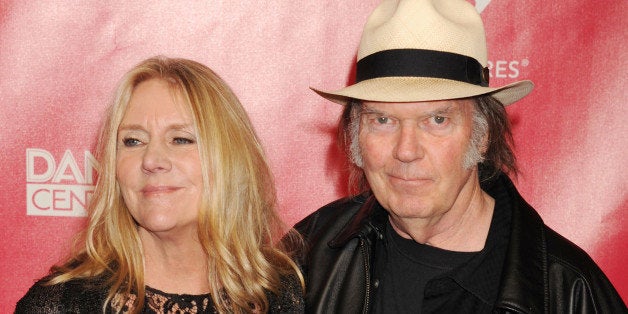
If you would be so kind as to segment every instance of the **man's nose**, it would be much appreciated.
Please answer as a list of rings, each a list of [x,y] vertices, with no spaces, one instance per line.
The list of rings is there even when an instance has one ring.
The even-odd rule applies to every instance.
[[[420,140],[421,134],[420,135],[421,130],[415,125],[411,124],[401,125],[397,138],[397,142],[395,147],[394,156],[397,159],[403,162],[411,162],[418,159],[422,158],[424,155],[424,149],[422,145]]]

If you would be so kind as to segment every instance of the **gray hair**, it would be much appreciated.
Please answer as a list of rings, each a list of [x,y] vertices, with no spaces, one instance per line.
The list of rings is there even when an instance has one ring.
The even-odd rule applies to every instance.
[[[483,139],[487,136],[488,130],[488,122],[485,116],[480,113],[475,107],[473,113],[473,122],[471,140],[468,148],[464,156],[463,161],[463,165],[464,169],[468,170],[472,168],[478,164],[484,162],[484,156],[482,152],[483,148],[482,145]]]

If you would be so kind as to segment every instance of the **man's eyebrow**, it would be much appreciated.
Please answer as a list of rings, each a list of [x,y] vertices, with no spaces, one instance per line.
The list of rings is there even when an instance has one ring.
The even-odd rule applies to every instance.
[[[459,107],[454,106],[450,104],[439,108],[437,108],[432,110],[428,110],[422,113],[421,112],[421,116],[428,117],[439,115],[448,114],[454,113],[459,111]],[[390,113],[364,105],[362,110],[362,114],[366,114],[387,115],[391,115]]]
[[[447,105],[446,107],[438,108],[435,109],[431,111],[426,112],[426,115],[430,116],[446,114],[450,114],[450,113],[459,111],[458,108],[451,105]]]
[[[368,106],[369,105],[363,105],[362,110],[362,114],[374,114],[383,115],[387,115],[389,114],[385,112]]]

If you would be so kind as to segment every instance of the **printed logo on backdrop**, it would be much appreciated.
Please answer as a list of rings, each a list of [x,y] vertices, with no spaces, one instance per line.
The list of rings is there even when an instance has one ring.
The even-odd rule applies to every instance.
[[[497,60],[493,61],[489,60],[488,63],[489,73],[491,78],[510,79],[517,79],[520,75],[521,69],[529,65],[529,60],[525,58],[520,60]]]
[[[489,60],[488,63],[489,73],[491,78],[510,79],[516,79],[520,76],[520,72],[521,68],[526,67],[530,64],[528,59],[523,58],[518,60]],[[475,7],[478,13],[482,13],[486,8],[490,4],[491,0],[477,0],[473,1],[470,1]]]
[[[87,216],[86,208],[94,189],[97,161],[90,151],[86,151],[74,154],[68,148],[57,161],[52,153],[44,149],[30,148],[26,150],[26,179],[27,215],[40,216],[57,216],[80,217]]]

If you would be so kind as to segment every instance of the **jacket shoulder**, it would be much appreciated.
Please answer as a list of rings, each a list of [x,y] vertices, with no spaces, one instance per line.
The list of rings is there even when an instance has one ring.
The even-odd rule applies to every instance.
[[[314,236],[323,231],[329,234],[334,234],[340,231],[357,212],[365,202],[367,196],[361,195],[351,197],[347,197],[336,200],[320,208],[309,215],[296,224],[294,227],[306,240],[311,241]]]
[[[553,264],[558,264],[574,272],[585,279],[591,279],[599,277],[600,275],[604,276],[602,271],[588,253],[578,246],[549,227],[546,227],[546,235],[547,253],[550,266]]]
[[[626,306],[608,278],[591,257],[585,251],[575,244],[550,228],[546,227],[546,237],[549,281],[550,289],[553,293],[554,303],[564,303],[567,299],[584,309],[589,308],[604,312],[626,313]],[[558,291],[566,293],[564,295]]]
[[[546,238],[548,258],[553,262],[562,264],[584,275],[592,268],[598,268],[597,266],[590,256],[582,249],[578,246],[549,227],[546,227]]]

